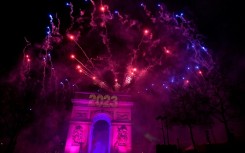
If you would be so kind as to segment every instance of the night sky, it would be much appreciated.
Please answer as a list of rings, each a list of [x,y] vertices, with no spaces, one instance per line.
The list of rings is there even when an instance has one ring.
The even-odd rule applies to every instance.
[[[244,10],[241,3],[237,1],[219,0],[211,1],[213,0],[200,0],[196,1],[190,0],[165,0],[164,2],[168,5],[168,9],[173,10],[173,12],[183,11],[190,19],[194,21],[200,34],[201,34],[205,37],[205,41],[211,49],[215,50],[215,56],[224,66],[225,71],[230,71],[231,75],[238,76],[242,76],[244,69],[243,59],[244,57],[244,38],[243,40],[244,32]],[[19,4],[12,4],[12,2],[4,2],[3,6],[8,8],[8,10],[2,12],[2,31],[3,37],[1,41],[3,44],[4,48],[2,52],[0,68],[1,68],[1,73],[5,74],[12,70],[18,62],[20,56],[25,43],[24,37],[33,42],[40,41],[44,38],[46,31],[46,27],[49,23],[48,13],[61,9],[62,5],[67,1],[46,0],[42,1],[28,1],[24,0]],[[243,79],[239,77],[235,79]]]
[[[242,113],[245,108],[244,102],[245,84],[245,41],[244,37],[245,33],[245,28],[244,17],[245,13],[242,2],[218,0],[157,0],[145,0],[144,3],[149,4],[152,9],[160,2],[164,3],[170,12],[177,14],[181,13],[195,24],[196,32],[199,33],[202,40],[205,45],[212,53],[212,57],[219,69],[222,76],[229,82],[232,101]],[[3,27],[1,29],[2,37],[1,42],[2,44],[0,64],[0,83],[10,82],[20,69],[20,64],[23,59],[23,51],[27,40],[32,44],[41,43],[47,34],[47,27],[50,23],[49,13],[54,14],[59,11],[59,17],[63,20],[60,33],[64,34],[69,22],[67,19],[68,8],[64,5],[69,1],[59,0],[47,0],[29,1],[25,0],[17,4],[14,2],[5,2],[2,4],[1,23]],[[66,59],[64,56],[66,51],[75,46],[68,43],[68,40],[64,39],[65,40],[60,46],[65,45],[62,47],[56,46],[53,57],[57,62],[57,70],[61,70],[61,75],[57,77],[64,83],[65,79],[62,74],[66,74],[72,79],[73,71],[66,72],[71,68],[68,66],[63,69],[64,64],[72,64],[67,60],[63,62],[58,58]],[[164,71],[158,75],[151,74],[143,79],[137,82],[137,90],[146,86],[146,82],[154,81],[159,83],[158,78],[161,74],[169,75]],[[124,6],[126,11],[133,13],[134,17],[140,17],[140,12],[134,10],[133,3],[140,6],[141,1],[137,0],[133,1],[125,0],[122,6]],[[119,30],[118,34],[123,37],[112,41],[126,47],[134,46],[135,42],[133,38],[140,38],[135,35],[135,32],[133,28],[131,44],[125,45],[124,35]],[[141,64],[137,66],[145,68],[147,64],[155,60],[153,59],[143,60],[143,51],[137,62]],[[114,76],[110,71],[103,73],[103,78],[107,81],[108,85],[112,85],[110,81]],[[169,60],[169,63],[176,67],[176,72],[173,70],[171,73],[183,73],[179,70],[181,66]],[[125,55],[122,49],[118,49],[123,53],[119,54],[112,52],[119,60],[121,55]],[[84,30],[88,39],[95,40],[100,39],[100,37],[93,38]],[[92,51],[98,49],[100,44],[95,45],[91,43]],[[55,112],[55,116],[46,122],[50,122],[54,119],[59,118],[59,113]],[[138,45],[138,48],[147,48],[147,38],[142,46]],[[179,60],[185,64],[185,54],[178,54],[182,55]],[[180,50],[183,48],[181,39],[176,48]],[[33,129],[41,130],[37,128],[40,123],[33,123]],[[89,50],[89,44],[83,44],[84,40],[79,42]],[[79,0],[74,0],[74,6],[81,4]],[[147,57],[155,57],[155,54],[149,54],[145,53]],[[147,110],[147,106],[145,105],[138,108]],[[157,96],[161,95],[159,90],[154,92]],[[100,55],[100,51],[92,52],[92,53]],[[115,3],[111,3],[116,7],[121,7]],[[112,31],[118,31],[112,25]],[[26,135],[28,129],[21,134]],[[167,35],[169,32],[160,31]],[[43,121],[48,119],[44,115]],[[179,80],[172,78],[173,82]],[[154,112],[148,113],[153,116]],[[107,0],[109,3],[114,0]],[[165,36],[158,36],[165,39]],[[157,77],[151,80],[152,76]],[[40,115],[37,109],[36,114]],[[149,100],[145,96],[145,101]],[[118,61],[122,63],[123,59]],[[151,72],[157,72],[155,69]],[[31,96],[26,98],[30,100]],[[157,107],[152,105],[151,108]],[[179,36],[176,34],[174,38]],[[186,38],[181,36],[178,38]],[[116,48],[112,43],[112,47]],[[122,68],[124,73],[126,70]],[[92,30],[88,28],[87,31]],[[156,28],[162,29],[156,26]],[[152,83],[152,86],[156,85]],[[143,120],[138,122],[144,122]],[[166,59],[168,58],[166,54]],[[150,126],[145,128],[150,128]]]
[[[211,0],[200,0],[196,1],[190,0],[165,0],[164,2],[167,6],[168,9],[174,13],[183,12],[187,18],[194,22],[197,32],[202,35],[202,39],[208,48],[212,50],[213,57],[225,77],[237,87],[238,95],[244,91],[245,85],[244,73],[245,67],[245,55],[245,46],[244,48],[245,39],[243,39],[245,33],[244,26],[244,10],[241,3],[237,1]],[[12,2],[4,2],[4,7],[8,7],[8,11],[3,11],[2,16],[2,54],[0,64],[1,76],[4,78],[9,76],[11,71],[13,72],[23,57],[23,49],[26,45],[25,38],[32,43],[41,42],[46,35],[47,29],[46,27],[49,25],[49,19],[48,14],[60,12],[68,8],[64,6],[67,1],[46,0],[38,1],[27,1],[25,0],[18,4],[13,5]],[[60,13],[60,16],[65,16],[65,13]],[[141,1],[134,1],[140,5]],[[243,97],[238,96],[237,99],[241,99]],[[159,2],[162,2],[156,0],[155,5]],[[79,0],[74,2],[79,3]],[[151,1],[147,0],[146,3]]]

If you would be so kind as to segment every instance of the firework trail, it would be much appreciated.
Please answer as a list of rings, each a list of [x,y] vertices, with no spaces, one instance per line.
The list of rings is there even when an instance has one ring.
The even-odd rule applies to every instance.
[[[96,25],[94,19],[94,18],[96,11],[96,5],[94,1],[92,0],[90,0],[93,6],[93,10],[91,14],[91,20],[90,25],[93,27],[97,26]]]
[[[70,3],[66,3],[66,5],[70,7],[70,9],[69,16],[71,20],[70,24],[71,23],[70,27],[66,30],[69,31],[70,31],[74,24],[74,19],[73,15],[74,9],[73,10],[73,5],[70,1]]]
[[[23,57],[24,55],[23,59],[23,63],[25,71],[27,70],[28,72],[30,69],[30,63],[31,59],[29,57],[28,53],[26,53],[27,50],[30,45],[31,47],[31,44],[27,39],[26,37],[25,40],[26,44],[23,50]]]

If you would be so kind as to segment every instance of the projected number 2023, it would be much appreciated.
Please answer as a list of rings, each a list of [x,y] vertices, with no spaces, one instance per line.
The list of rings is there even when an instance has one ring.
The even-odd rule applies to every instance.
[[[100,94],[96,95],[94,94],[90,94],[89,97],[90,101],[89,99],[89,104],[90,106],[105,107],[117,107],[118,103],[118,98],[117,96],[113,96],[105,95],[104,96]]]

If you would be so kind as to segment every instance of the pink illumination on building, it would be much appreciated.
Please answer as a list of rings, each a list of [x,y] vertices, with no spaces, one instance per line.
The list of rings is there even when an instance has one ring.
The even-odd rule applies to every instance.
[[[73,104],[72,112],[70,118],[70,123],[65,149],[65,153],[81,153],[79,152],[88,153],[132,153],[132,139],[131,114],[131,110],[133,106],[133,102],[131,101],[129,96],[123,95],[116,95],[102,94],[82,92],[77,92],[75,96],[72,100]]]

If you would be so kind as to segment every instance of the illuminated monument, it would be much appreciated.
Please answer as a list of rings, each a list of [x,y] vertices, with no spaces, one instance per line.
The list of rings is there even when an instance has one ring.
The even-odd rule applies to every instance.
[[[65,153],[132,153],[132,140],[131,136],[132,132],[131,123],[131,111],[133,104],[129,96],[123,95],[114,95],[94,93],[81,92],[77,92],[75,96],[72,100],[73,106],[72,112],[70,118],[70,123],[65,149]]]

